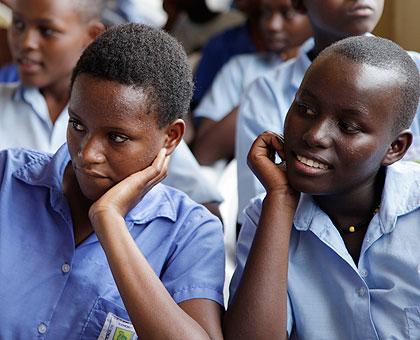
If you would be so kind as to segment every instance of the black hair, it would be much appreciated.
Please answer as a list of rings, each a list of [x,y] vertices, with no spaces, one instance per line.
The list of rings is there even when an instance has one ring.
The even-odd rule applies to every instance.
[[[188,112],[193,89],[192,74],[186,54],[181,46],[173,37],[161,30],[138,24],[133,23],[114,26],[102,34],[90,45],[86,48],[79,60],[73,72],[71,82],[71,88],[79,74],[86,74],[100,79],[114,81],[120,84],[134,87],[145,92],[147,101],[150,106],[149,111],[156,115],[159,127],[164,127],[178,118],[183,118]]]
[[[86,21],[95,20],[100,20],[106,4],[105,5],[106,0],[70,0],[74,2],[73,3],[77,12],[80,14],[82,19]]]
[[[332,54],[343,56],[357,63],[370,65],[381,69],[395,72],[398,76],[399,90],[399,94],[395,99],[394,111],[396,109],[396,116],[394,124],[394,132],[397,133],[404,129],[409,128],[418,108],[420,92],[420,77],[419,72],[415,63],[406,51],[402,49],[399,45],[387,39],[371,36],[356,36],[341,40],[333,44],[320,53],[317,59],[326,57]]]

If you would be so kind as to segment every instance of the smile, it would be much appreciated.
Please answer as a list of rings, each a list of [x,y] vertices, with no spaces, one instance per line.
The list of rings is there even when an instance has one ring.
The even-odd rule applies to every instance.
[[[310,167],[318,169],[326,170],[329,168],[327,164],[324,164],[320,162],[310,159],[300,155],[296,155],[296,157],[298,160],[300,162]]]

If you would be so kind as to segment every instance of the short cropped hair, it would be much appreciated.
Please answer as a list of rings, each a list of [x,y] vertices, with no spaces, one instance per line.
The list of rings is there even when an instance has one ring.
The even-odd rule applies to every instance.
[[[153,111],[156,116],[160,129],[178,118],[183,118],[188,112],[193,89],[192,74],[185,52],[180,44],[166,32],[143,25],[132,23],[114,26],[105,32],[86,48],[79,60],[73,72],[71,82],[71,88],[79,74],[86,74],[100,79],[114,81],[120,84],[134,87],[145,92],[148,104],[150,105],[149,112]]]
[[[416,113],[418,107],[420,92],[420,80],[419,71],[415,63],[406,51],[402,49],[399,45],[387,39],[371,36],[354,36],[338,41],[321,52],[317,58],[323,58],[334,54],[343,56],[357,63],[370,65],[385,70],[393,71],[398,75],[399,91],[399,96],[395,98],[394,110],[396,111],[394,126],[394,132],[398,132],[409,127]]]
[[[80,15],[82,19],[87,21],[94,20],[100,20],[106,4],[106,0],[71,0],[74,4],[76,10]]]

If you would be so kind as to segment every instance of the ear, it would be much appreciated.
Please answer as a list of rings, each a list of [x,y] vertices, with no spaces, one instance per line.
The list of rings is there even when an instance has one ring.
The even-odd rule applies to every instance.
[[[105,26],[101,22],[94,20],[93,20],[89,22],[87,28],[87,38],[86,45],[83,47],[85,48],[92,42],[101,34],[106,30]]]
[[[304,0],[292,0],[292,5],[294,9],[302,14],[306,14],[307,12],[306,8],[304,4]]]
[[[185,124],[184,120],[180,119],[176,119],[175,121],[170,124],[166,127],[165,126],[166,132],[166,139],[164,145],[164,147],[168,150],[167,155],[170,155],[174,151],[176,147],[180,142],[183,137],[185,130]]]
[[[413,136],[410,130],[407,129],[400,132],[388,148],[387,152],[382,161],[382,166],[387,166],[392,164],[401,159],[405,154],[412,143]]]

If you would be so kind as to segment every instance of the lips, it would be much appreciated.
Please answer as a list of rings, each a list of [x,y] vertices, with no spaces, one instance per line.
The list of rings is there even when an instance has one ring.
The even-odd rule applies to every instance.
[[[296,154],[296,157],[299,162],[311,168],[325,170],[329,169],[330,167],[327,163],[311,158],[306,157],[298,154]]]
[[[373,10],[373,8],[364,2],[357,2],[349,9],[348,13],[351,15],[362,16],[369,16],[372,14]]]
[[[85,176],[96,178],[100,178],[105,179],[103,178],[108,178],[108,176],[106,176],[97,171],[86,168],[80,167],[75,167],[76,172],[78,172]]]
[[[42,63],[34,59],[29,58],[25,57],[18,57],[16,60],[19,67],[23,72],[31,73],[36,72],[41,69],[42,65]]]

